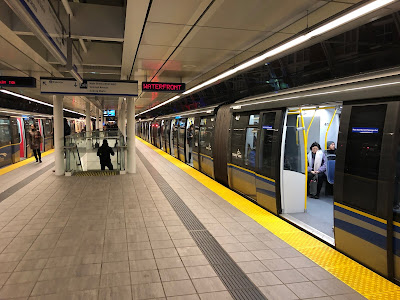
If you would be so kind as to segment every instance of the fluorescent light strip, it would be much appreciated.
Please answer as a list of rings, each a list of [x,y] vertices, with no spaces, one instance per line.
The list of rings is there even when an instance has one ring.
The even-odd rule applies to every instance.
[[[135,115],[135,117],[145,113],[149,111],[153,110],[157,108],[167,104],[181,97],[179,96],[181,95],[178,95],[174,97],[153,107],[144,111],[140,113]]]
[[[45,102],[28,97],[23,95],[6,90],[2,89],[0,89],[0,92],[24,99],[30,101],[34,102],[51,107],[53,107],[53,105]],[[86,115],[75,111],[64,108],[63,109],[63,110],[69,112],[84,116],[86,116]]]
[[[273,102],[302,98],[318,96],[332,94],[354,91],[367,89],[374,88],[387,86],[396,85],[400,84],[400,81],[395,82],[385,83],[379,84],[360,87],[352,88],[341,90],[322,92],[312,94],[296,96],[289,97],[272,100],[255,102],[239,105],[241,106],[245,106],[254,105]]]
[[[306,34],[300,36],[290,41],[244,63],[238,66],[204,82],[182,93],[185,95],[189,94],[202,88],[234,74],[278,54],[301,44],[315,37],[325,33],[347,23],[383,7],[397,0],[376,0],[342,16],[319,27]],[[137,115],[153,110],[170,102],[172,102],[168,100]]]

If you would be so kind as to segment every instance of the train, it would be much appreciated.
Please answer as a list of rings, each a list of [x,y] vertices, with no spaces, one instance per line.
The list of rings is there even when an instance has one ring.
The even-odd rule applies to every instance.
[[[54,148],[53,123],[52,115],[40,114],[33,114],[28,112],[14,111],[8,110],[4,112],[0,111],[0,168],[12,164],[19,162],[21,160],[29,158],[34,154],[29,144],[29,133],[31,124],[35,124],[44,139],[40,146],[41,153],[42,152],[48,151]],[[71,133],[80,132],[84,126],[85,120],[66,118],[68,123],[71,128]]]
[[[400,68],[393,68],[285,90],[278,92],[252,96],[237,101],[184,112],[136,120],[136,135],[242,195],[251,201],[309,233],[369,268],[398,284],[400,280],[400,74]],[[318,142],[326,161],[326,169],[319,199],[311,197],[308,191],[310,179],[310,145]],[[333,153],[328,154],[328,145],[335,144]]]

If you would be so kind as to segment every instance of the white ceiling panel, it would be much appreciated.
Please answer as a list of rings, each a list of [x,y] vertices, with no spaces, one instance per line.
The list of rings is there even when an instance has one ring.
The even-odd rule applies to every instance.
[[[252,45],[255,40],[259,40],[261,38],[265,35],[263,32],[255,31],[244,30],[234,29],[214,28],[210,27],[200,27],[193,32],[190,39],[185,40],[182,44],[183,47],[205,48],[212,49],[230,50],[237,51],[242,51],[248,48]]]
[[[201,7],[210,2],[209,0],[167,0],[169,1],[161,0],[153,0],[153,2],[149,16],[148,21],[151,22],[157,22],[169,24],[188,24],[192,25],[194,23],[190,21],[192,16],[200,6]]]
[[[142,45],[147,45],[154,46],[152,45],[171,46],[177,46],[179,42],[175,41],[182,31],[187,26],[183,25],[170,24],[154,23],[148,23],[145,29],[142,40]]]
[[[261,31],[270,31],[274,30],[284,22],[298,14],[303,13],[313,5],[322,1],[318,0],[292,0],[288,1],[278,0],[248,0],[244,1],[230,0],[224,0],[217,11],[213,14],[211,18],[199,21],[199,26],[208,26],[215,27],[243,29]]]

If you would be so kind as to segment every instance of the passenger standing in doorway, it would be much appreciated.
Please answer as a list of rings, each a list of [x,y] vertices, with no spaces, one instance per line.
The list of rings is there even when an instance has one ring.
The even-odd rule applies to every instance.
[[[312,151],[308,153],[308,176],[309,180],[314,176],[318,177],[317,191],[317,195],[312,195],[310,196],[316,199],[320,198],[319,197],[323,182],[325,180],[326,164],[326,157],[320,146],[317,142],[315,142],[311,145],[310,150]]]
[[[192,154],[193,140],[193,124],[191,125],[190,126],[188,130],[187,136],[187,140],[189,148],[189,164],[191,161]]]
[[[42,163],[41,157],[40,146],[41,142],[42,144],[42,137],[40,133],[34,124],[31,125],[31,129],[29,132],[30,139],[29,140],[30,146],[33,151],[36,161]]]
[[[106,139],[104,139],[103,142],[102,146],[100,146],[97,152],[97,156],[100,158],[101,170],[105,170],[106,165],[107,166],[109,170],[113,170],[113,166],[111,161],[111,157],[110,155],[114,156],[114,152],[111,147],[110,148]]]

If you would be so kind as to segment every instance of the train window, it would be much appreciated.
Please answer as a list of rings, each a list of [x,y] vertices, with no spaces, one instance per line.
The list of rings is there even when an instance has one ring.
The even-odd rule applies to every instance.
[[[0,146],[4,146],[11,143],[11,134],[9,128],[9,120],[5,119],[0,119]]]
[[[233,119],[231,139],[231,151],[232,163],[239,166],[245,166],[245,153],[246,129],[248,125],[249,121],[249,115],[236,114]]]
[[[372,213],[376,213],[376,209],[377,205],[376,200],[379,172],[380,156],[384,125],[387,106],[385,103],[380,105],[356,106],[352,107],[348,133],[348,139],[346,148],[344,190],[348,192],[348,197],[344,198],[344,202]]]
[[[257,128],[247,128],[246,133],[245,157],[245,165],[251,167],[251,168],[255,168],[256,161],[256,157],[257,137]]]
[[[259,115],[250,115],[249,120],[249,125],[258,125],[259,123]]]
[[[265,175],[271,178],[276,177],[273,170],[274,160],[272,153],[273,145],[274,129],[274,125],[276,113],[274,112],[270,112],[268,113],[264,113],[263,116],[260,141],[261,149],[260,154],[259,167]]]
[[[200,153],[205,154],[211,157],[212,157],[213,139],[214,124],[213,123],[211,118],[202,118],[200,124],[201,124],[200,129]]]

